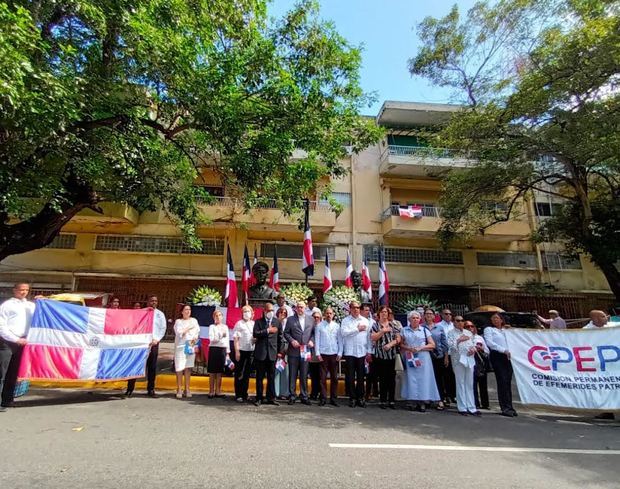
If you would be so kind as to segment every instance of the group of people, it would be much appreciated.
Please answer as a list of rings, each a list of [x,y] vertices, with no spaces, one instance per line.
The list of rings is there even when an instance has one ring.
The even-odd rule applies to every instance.
[[[209,397],[222,397],[222,376],[226,368],[234,368],[235,401],[277,405],[280,399],[292,404],[298,401],[309,406],[314,398],[322,406],[328,403],[338,407],[339,363],[344,358],[346,395],[350,407],[365,407],[368,398],[378,386],[379,406],[383,409],[395,409],[397,378],[400,383],[400,393],[410,410],[423,412],[430,406],[441,411],[454,402],[460,415],[480,416],[480,409],[490,409],[486,377],[492,366],[496,379],[499,404],[502,416],[518,416],[512,404],[512,368],[510,355],[503,330],[509,327],[500,313],[494,314],[482,337],[473,323],[445,308],[440,322],[435,321],[435,310],[411,311],[404,326],[396,320],[389,306],[381,306],[373,317],[370,304],[349,303],[349,314],[338,324],[333,308],[318,309],[315,296],[296,303],[293,309],[285,303],[284,296],[279,295],[275,301],[265,300],[261,317],[255,320],[253,307],[242,307],[242,317],[230,331],[220,310],[215,310],[210,327],[207,370],[210,376]],[[13,289],[13,297],[0,305],[0,389],[2,393],[0,412],[13,405],[17,375],[35,305],[27,299],[30,289],[28,283],[17,283]],[[191,398],[190,379],[199,345],[200,329],[189,305],[185,305],[174,325],[175,341],[174,362],[177,379],[177,398]],[[166,332],[166,317],[158,307],[158,296],[150,295],[145,306],[154,310],[153,337],[146,365],[147,395],[154,398],[159,344]],[[603,311],[593,310],[586,328],[605,327],[608,317]],[[256,372],[256,394],[252,400],[247,393],[253,365]],[[129,380],[125,395],[132,396],[135,380]],[[114,297],[109,307],[120,308],[120,301]],[[308,392],[308,376],[313,384]]]

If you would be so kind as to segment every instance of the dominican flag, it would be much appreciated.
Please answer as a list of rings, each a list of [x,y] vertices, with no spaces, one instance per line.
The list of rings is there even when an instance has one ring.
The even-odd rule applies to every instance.
[[[362,268],[361,272],[362,276],[362,286],[363,290],[367,293],[370,299],[372,299],[372,283],[366,259],[362,259]]]
[[[302,270],[306,276],[314,276],[314,264],[313,249],[309,217],[309,201],[305,200],[304,235],[302,264]]]
[[[269,283],[269,287],[278,292],[280,292],[280,286],[279,275],[277,255],[277,248],[274,246],[273,266],[270,273]]]
[[[422,218],[423,214],[422,208],[418,205],[413,205],[411,206],[403,207],[399,207],[399,216],[406,218]]]
[[[325,263],[323,283],[323,293],[324,293],[330,290],[333,286],[330,267],[328,254],[326,252],[325,259]]]
[[[229,244],[227,250],[227,278],[225,294],[225,299],[227,299],[227,305],[230,307],[239,307],[236,279],[235,276],[233,263]]]
[[[345,272],[345,278],[344,283],[346,287],[353,288],[353,287],[352,275],[353,269],[351,261],[350,252],[351,251],[347,250],[347,254]]]
[[[251,282],[251,272],[249,256],[247,248],[247,244],[244,248],[244,256],[242,272],[242,289],[247,299],[249,296],[249,288],[251,285],[250,280]]]
[[[381,247],[379,258],[379,279],[380,283],[379,288],[379,305],[388,305],[389,281],[385,262],[384,251]]]
[[[107,309],[81,306],[48,299],[36,300],[36,306],[27,338],[28,342],[24,348],[19,373],[19,378],[59,380],[93,380],[102,381],[121,380],[142,377],[145,371],[145,366],[153,336],[153,309]]]
[[[256,284],[256,278],[255,278],[251,267],[250,269],[249,287],[251,287]],[[253,260],[252,267],[258,262],[257,249],[255,244],[254,251],[254,255]]]

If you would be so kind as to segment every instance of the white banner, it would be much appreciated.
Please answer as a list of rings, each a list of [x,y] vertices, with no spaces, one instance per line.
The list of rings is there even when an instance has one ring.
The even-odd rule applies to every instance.
[[[620,410],[620,327],[606,327],[586,330],[533,330],[516,328],[506,329],[506,337],[520,397],[523,403],[585,409]]]

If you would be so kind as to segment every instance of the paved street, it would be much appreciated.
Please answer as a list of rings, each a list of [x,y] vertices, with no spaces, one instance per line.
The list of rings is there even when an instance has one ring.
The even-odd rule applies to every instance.
[[[211,400],[201,393],[189,400],[177,401],[169,392],[159,399],[149,399],[139,394],[128,400],[107,391],[33,390],[13,409],[0,415],[0,483],[2,488],[61,487],[275,487],[316,487],[329,484],[338,487],[394,487],[527,488],[617,488],[620,458],[620,423],[522,410],[518,418],[510,419],[486,412],[481,419],[459,416],[455,411],[414,413],[403,410],[383,411],[374,406],[364,409],[305,406],[238,406],[231,398]],[[391,444],[393,448],[358,445]],[[460,447],[471,447],[462,452],[454,450]],[[343,448],[332,444],[354,444]],[[531,452],[523,449],[551,449]]]

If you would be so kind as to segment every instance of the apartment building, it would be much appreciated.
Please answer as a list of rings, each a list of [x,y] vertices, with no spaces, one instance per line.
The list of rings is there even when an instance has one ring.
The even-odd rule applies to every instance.
[[[517,219],[495,225],[463,247],[442,251],[435,237],[442,216],[439,201],[442,175],[447,169],[458,170],[476,162],[458,157],[449,149],[432,148],[416,137],[416,128],[433,126],[447,119],[456,108],[452,105],[385,101],[375,121],[386,129],[386,137],[378,144],[342,161],[350,171],[347,177],[331,182],[335,199],[344,207],[338,216],[325,201],[315,199],[309,204],[317,274],[309,282],[319,292],[321,288],[324,256],[329,255],[334,281],[343,281],[347,250],[351,251],[354,267],[359,270],[362,257],[368,258],[373,281],[378,281],[378,248],[384,245],[393,303],[411,293],[426,293],[439,303],[467,309],[490,303],[514,310],[553,305],[568,317],[580,317],[590,305],[604,306],[614,302],[603,276],[584,256],[577,260],[564,256],[559,244],[534,245],[528,237],[541,220],[553,214],[555,203],[540,195],[522,203]],[[49,247],[5,259],[0,265],[0,284],[5,295],[16,280],[29,280],[36,291],[47,292],[63,290],[110,292],[120,296],[125,306],[145,299],[148,293],[157,293],[167,313],[172,314],[176,303],[183,300],[196,285],[207,284],[225,290],[226,246],[230,245],[237,274],[240,278],[244,246],[271,265],[273,252],[277,249],[281,282],[303,281],[301,259],[303,235],[296,217],[285,217],[278,209],[266,207],[246,212],[227,192],[213,173],[205,172],[203,182],[216,199],[201,207],[212,222],[198,229],[204,247],[198,252],[186,246],[174,226],[161,211],[139,213],[128,205],[104,202],[102,215],[86,209],[75,217]],[[548,296],[532,295],[523,284],[540,281],[549,284]],[[402,217],[400,208],[415,209],[416,217]]]

